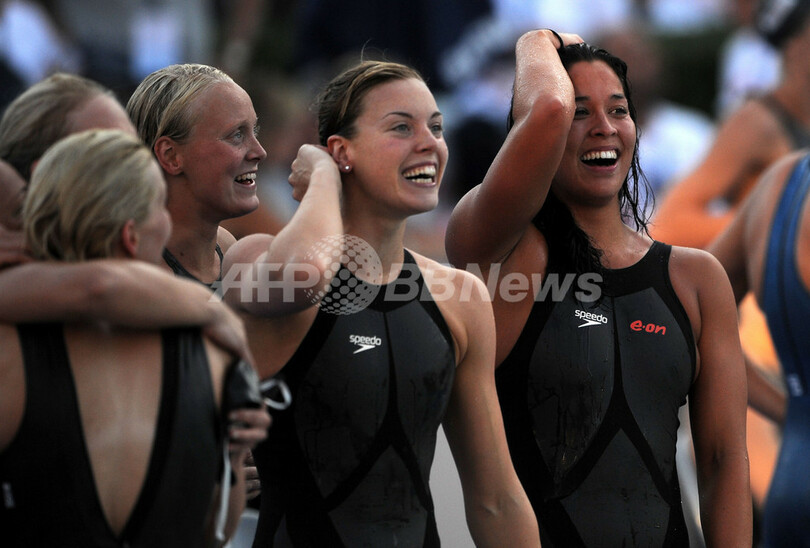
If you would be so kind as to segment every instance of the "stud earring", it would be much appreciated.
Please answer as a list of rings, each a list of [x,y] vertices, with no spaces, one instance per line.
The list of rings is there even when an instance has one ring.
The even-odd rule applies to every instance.
[[[350,165],[346,165],[343,167],[344,171],[348,172],[351,171],[351,167]]]

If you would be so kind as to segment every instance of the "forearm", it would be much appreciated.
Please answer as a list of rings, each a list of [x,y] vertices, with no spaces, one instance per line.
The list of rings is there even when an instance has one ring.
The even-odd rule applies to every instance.
[[[752,501],[749,483],[749,469],[747,455],[744,451],[739,454],[726,455],[715,460],[712,464],[708,474],[700,472],[702,467],[698,466],[701,516],[701,522],[706,543],[708,548],[717,547],[725,548],[746,547],[752,546]]]
[[[328,163],[313,170],[308,187],[295,214],[288,224],[271,240],[269,245],[250,265],[249,276],[256,280],[266,280],[270,282],[262,297],[256,292],[252,298],[240,301],[238,306],[251,313],[262,316],[270,316],[294,313],[312,305],[313,290],[324,287],[330,282],[335,271],[332,267],[335,259],[330,253],[319,253],[318,245],[330,245],[339,250],[344,230],[341,215],[340,204],[341,200],[340,177],[333,161],[329,158]],[[227,294],[230,303],[234,301],[235,293]]]
[[[232,538],[238,526],[243,512],[246,506],[245,462],[247,451],[240,451],[231,454],[231,463],[235,481],[230,490],[228,506],[228,514],[225,527],[225,537],[228,539]]]
[[[522,489],[505,495],[492,504],[480,503],[465,503],[467,522],[472,537],[477,547],[540,547],[539,533],[536,518],[529,502]]]
[[[222,303],[210,302],[211,293],[202,285],[175,277],[155,266],[132,260],[101,260],[81,263],[34,262],[9,269],[0,274],[0,315],[4,321],[12,323],[43,321],[72,321],[101,320],[124,326],[139,328],[167,327],[181,325],[207,325],[220,317]]]
[[[513,125],[482,183],[464,196],[455,207],[447,226],[446,243],[448,257],[453,264],[465,269],[468,263],[485,263],[500,260],[512,250],[544,203],[564,150],[575,108],[573,87],[556,49],[559,41],[548,31],[533,31],[522,35],[516,46],[516,70],[512,111]]]
[[[733,218],[732,213],[725,213],[717,215],[705,210],[694,208],[683,208],[662,206],[652,226],[652,234],[655,239],[669,244],[704,249],[708,247],[714,239],[726,228]]]
[[[786,394],[771,383],[757,366],[751,362],[749,357],[745,355],[746,367],[746,372],[748,384],[748,402],[749,406],[767,418],[779,425],[783,425],[785,418],[787,401]]]
[[[308,188],[292,218],[273,240],[266,258],[267,262],[288,263],[293,260],[301,260],[312,251],[312,245],[326,238],[344,235],[340,208],[341,198],[340,182],[336,166],[317,167],[312,174]]]

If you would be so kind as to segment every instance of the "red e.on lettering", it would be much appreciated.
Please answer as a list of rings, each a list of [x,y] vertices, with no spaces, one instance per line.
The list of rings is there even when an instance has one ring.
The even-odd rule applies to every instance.
[[[649,333],[665,335],[666,331],[666,326],[661,325],[657,325],[653,323],[649,323],[645,324],[640,320],[636,320],[630,323],[630,328],[635,331],[643,331]]]

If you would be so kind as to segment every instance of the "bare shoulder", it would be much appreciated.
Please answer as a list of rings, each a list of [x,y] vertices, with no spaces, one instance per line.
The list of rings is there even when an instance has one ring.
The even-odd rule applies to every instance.
[[[242,238],[231,245],[225,253],[224,247],[225,256],[223,264],[225,270],[231,265],[237,263],[252,262],[256,260],[260,255],[268,250],[270,244],[273,240],[274,236],[267,234],[253,234]]]
[[[702,249],[678,246],[673,246],[670,258],[670,275],[674,285],[678,281],[687,283],[696,289],[710,287],[719,280],[727,279],[725,271],[719,261],[710,253]]]
[[[444,264],[411,251],[419,267],[427,286],[435,300],[450,303],[454,306],[462,306],[486,300],[487,290],[483,282],[473,273]]]
[[[736,310],[733,294],[728,276],[720,261],[710,253],[704,250],[686,247],[673,246],[669,266],[670,279],[674,290],[685,310],[690,320],[696,340],[700,341],[703,324],[703,320],[707,312],[717,308],[732,308]]]
[[[227,252],[229,248],[237,242],[237,240],[233,234],[225,228],[219,225],[217,233],[217,241],[223,253]]]
[[[494,359],[495,341],[495,322],[491,303],[484,283],[472,273],[442,264],[413,252],[415,259],[421,271],[432,299],[436,303],[450,330],[455,344],[455,351],[458,363],[464,360],[471,350],[480,351],[481,347],[491,348]]]

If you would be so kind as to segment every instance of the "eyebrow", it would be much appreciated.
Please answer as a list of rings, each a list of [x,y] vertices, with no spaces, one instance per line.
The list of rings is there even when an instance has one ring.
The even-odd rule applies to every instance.
[[[413,115],[407,112],[401,111],[391,111],[382,117],[385,118],[391,116],[401,116],[406,118],[413,119],[414,117]],[[439,111],[435,111],[430,117],[430,119],[434,119],[434,118],[442,116],[442,113]]]
[[[626,98],[624,94],[620,93],[615,93],[617,94],[612,94],[610,97],[611,100],[625,100]],[[579,96],[575,97],[575,102],[586,101],[590,100],[590,96]]]

